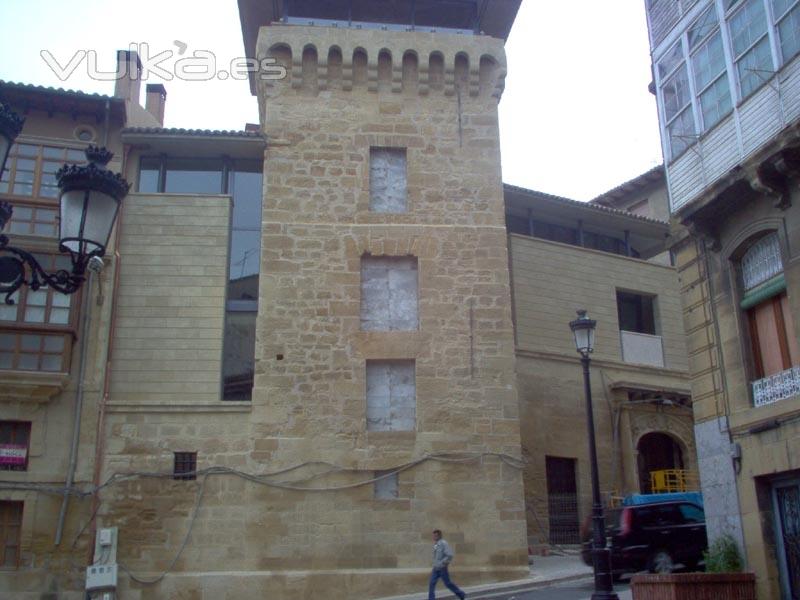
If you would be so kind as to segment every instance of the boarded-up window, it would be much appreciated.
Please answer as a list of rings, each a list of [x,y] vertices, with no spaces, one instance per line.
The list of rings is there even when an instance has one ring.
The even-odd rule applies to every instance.
[[[403,213],[407,211],[407,169],[406,150],[402,148],[370,148],[370,211],[384,213]]]
[[[365,331],[399,331],[416,330],[418,326],[418,290],[417,261],[416,257],[376,257],[364,256],[361,262],[361,329]]]
[[[416,414],[415,360],[368,360],[366,363],[367,431],[415,431]]]
[[[380,471],[375,471],[375,477],[378,478],[374,483],[374,496],[376,499],[389,500],[399,499],[399,488],[398,473],[394,472]]]

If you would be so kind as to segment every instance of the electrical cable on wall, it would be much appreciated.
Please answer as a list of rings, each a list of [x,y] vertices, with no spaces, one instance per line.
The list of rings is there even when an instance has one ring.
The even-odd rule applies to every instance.
[[[311,492],[331,492],[352,489],[372,484],[430,461],[453,464],[466,464],[483,461],[486,457],[493,457],[516,470],[523,470],[526,460],[506,454],[494,452],[467,452],[463,453],[442,453],[428,454],[385,471],[378,476],[348,484],[320,487],[296,485],[297,481],[272,481],[268,478],[286,474],[308,466],[328,466],[329,470],[314,474],[300,481],[306,482],[335,473],[374,473],[375,469],[357,468],[346,468],[323,461],[311,461],[265,474],[255,475],[233,468],[217,466],[201,469],[181,475],[194,475],[200,479],[194,506],[185,535],[175,555],[165,570],[153,578],[145,578],[137,575],[121,562],[118,566],[139,584],[150,585],[160,582],[174,567],[187,545],[201,506],[208,478],[213,475],[233,475],[256,484],[290,491]],[[120,483],[142,478],[174,479],[174,472],[156,472],[137,471],[128,473],[114,473],[101,485],[82,490],[75,486],[70,488],[48,484],[0,482],[0,489],[31,491],[61,496],[69,495],[83,498],[96,495],[103,490]],[[76,536],[73,546],[99,512],[99,506]]]

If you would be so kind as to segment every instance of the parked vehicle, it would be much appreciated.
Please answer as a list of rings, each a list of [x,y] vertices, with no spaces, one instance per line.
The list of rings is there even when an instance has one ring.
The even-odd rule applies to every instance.
[[[681,500],[664,502],[631,505],[607,511],[607,542],[611,550],[611,563],[614,577],[616,581],[624,574],[645,570],[655,573],[672,573],[680,563],[691,571],[697,569],[707,545],[705,518],[702,506],[693,502]],[[581,556],[586,564],[592,565],[591,546],[591,521],[583,526],[584,538]]]

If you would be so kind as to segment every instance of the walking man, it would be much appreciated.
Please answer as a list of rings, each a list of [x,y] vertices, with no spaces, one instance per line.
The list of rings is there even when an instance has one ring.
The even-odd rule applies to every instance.
[[[440,577],[447,588],[462,600],[466,599],[466,594],[453,583],[450,579],[448,571],[448,565],[452,561],[454,554],[449,544],[443,539],[441,530],[437,529],[433,531],[433,566],[429,584],[429,600],[435,600],[435,588]]]

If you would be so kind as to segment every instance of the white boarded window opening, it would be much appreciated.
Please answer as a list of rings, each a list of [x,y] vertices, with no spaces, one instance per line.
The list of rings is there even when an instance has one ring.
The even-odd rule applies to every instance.
[[[386,148],[372,147],[370,151],[370,210],[379,213],[405,213],[407,209],[407,161],[405,148]]]
[[[415,431],[416,421],[415,360],[366,360],[367,431]]]
[[[361,298],[360,313],[361,329],[365,331],[406,331],[418,329],[418,270],[416,257],[379,257],[363,256],[361,264]]]
[[[399,499],[399,489],[398,472],[391,473],[387,471],[376,471],[373,476],[378,479],[374,483],[374,499],[391,500]]]

